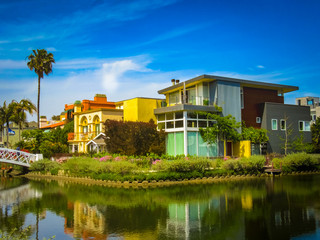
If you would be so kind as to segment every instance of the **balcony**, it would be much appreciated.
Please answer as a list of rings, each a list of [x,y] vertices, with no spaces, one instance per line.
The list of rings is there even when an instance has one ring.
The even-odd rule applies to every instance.
[[[93,131],[95,132],[79,133],[68,133],[68,141],[89,141],[93,139],[99,134],[101,133],[97,131]]]

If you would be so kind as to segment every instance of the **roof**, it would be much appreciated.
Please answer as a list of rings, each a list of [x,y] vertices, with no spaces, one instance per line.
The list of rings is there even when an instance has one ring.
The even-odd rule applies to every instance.
[[[166,100],[162,98],[157,98],[143,97],[135,97],[133,98],[127,99],[119,101],[114,104],[118,105],[123,103],[123,102],[135,99],[141,99],[156,100]]]
[[[96,109],[91,109],[86,111],[80,112],[76,112],[72,114],[77,115],[81,115],[89,113],[98,112],[102,111],[103,112],[109,111],[116,112],[120,112],[124,111],[122,109],[110,108],[111,109],[103,108],[100,108]]]
[[[268,89],[279,90],[285,93],[297,90],[300,89],[296,86],[293,86],[277,84],[263,82],[247,80],[234,78],[210,75],[202,75],[197,77],[196,77],[186,81],[182,82],[179,83],[158,91],[159,94],[164,94],[183,88],[184,84],[187,88],[188,87],[197,83],[204,82],[210,82],[215,80],[218,81],[230,82],[239,83],[243,86],[251,87]]]
[[[65,125],[65,122],[63,121],[61,122],[55,123],[50,125],[46,125],[46,126],[39,128],[42,129],[51,129],[61,126]]]

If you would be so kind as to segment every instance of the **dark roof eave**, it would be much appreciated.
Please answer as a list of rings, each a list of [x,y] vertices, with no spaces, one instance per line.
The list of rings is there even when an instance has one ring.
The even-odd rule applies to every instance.
[[[225,77],[210,75],[203,75],[196,77],[180,83],[166,88],[158,91],[159,94],[164,94],[169,91],[180,88],[185,84],[187,85],[200,80],[202,79],[215,80],[220,81],[218,80],[230,82],[234,82],[246,85],[252,85],[263,86],[269,88],[273,88],[281,90],[286,90],[283,92],[289,92],[297,90],[299,90],[299,87],[295,86],[276,84],[263,82],[247,80],[234,78]]]

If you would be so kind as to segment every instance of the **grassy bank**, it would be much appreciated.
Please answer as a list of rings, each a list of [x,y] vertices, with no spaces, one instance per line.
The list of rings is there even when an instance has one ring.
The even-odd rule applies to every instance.
[[[75,157],[54,162],[46,159],[33,163],[30,169],[33,172],[39,172],[45,174],[83,178],[89,178],[99,180],[127,182],[160,181],[177,181],[187,179],[208,178],[212,177],[225,176],[255,174],[260,174],[264,172],[265,160],[264,156],[253,156],[249,158],[229,159],[210,159],[198,157],[178,157],[174,158],[166,157],[159,158],[151,157],[135,157],[106,155],[94,158],[86,157]],[[319,156],[301,153],[289,155],[283,158],[277,158],[273,159],[273,164],[275,168],[282,168],[285,173],[300,171],[318,171],[320,161]]]

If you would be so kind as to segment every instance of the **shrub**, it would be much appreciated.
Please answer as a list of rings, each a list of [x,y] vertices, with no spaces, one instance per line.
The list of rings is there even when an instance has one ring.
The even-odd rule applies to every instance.
[[[211,166],[211,161],[207,159],[201,158],[200,159],[196,159],[188,160],[184,159],[176,160],[164,160],[154,161],[153,164],[152,168],[156,170],[159,170],[171,172],[193,172],[191,171],[203,172]]]
[[[273,163],[275,168],[279,168],[282,167],[283,172],[302,171],[311,170],[319,168],[319,160],[317,156],[308,154],[306,153],[292,153],[294,154],[290,154],[283,158],[277,158],[273,159]]]
[[[49,159],[44,159],[32,163],[29,169],[29,170],[34,171],[46,172],[50,172],[55,169],[56,169],[56,173],[61,168],[60,164],[54,161],[50,161]]]
[[[228,160],[223,162],[221,166],[221,168],[226,170],[232,173],[246,174],[251,173],[255,173],[262,172],[265,162],[264,156],[256,155],[254,155],[249,158],[233,159]]]

